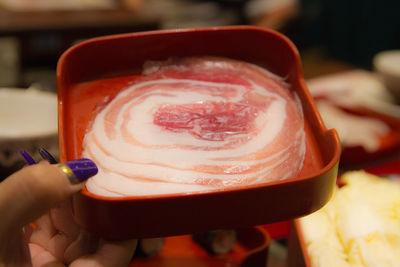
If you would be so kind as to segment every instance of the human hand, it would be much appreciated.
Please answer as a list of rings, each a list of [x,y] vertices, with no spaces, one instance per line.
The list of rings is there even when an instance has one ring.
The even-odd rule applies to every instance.
[[[127,266],[137,245],[137,240],[119,241],[107,241],[93,236],[82,229],[73,220],[70,197],[81,190],[84,185],[84,181],[97,173],[97,166],[89,159],[80,159],[62,164],[38,164],[26,167],[10,176],[0,184],[0,266],[70,266],[74,267],[83,266],[97,267],[104,266]]]

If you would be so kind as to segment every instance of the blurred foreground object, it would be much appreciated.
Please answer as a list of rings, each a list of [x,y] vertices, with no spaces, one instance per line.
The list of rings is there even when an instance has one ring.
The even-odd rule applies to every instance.
[[[400,50],[390,50],[388,51],[384,51],[377,54],[374,58],[373,62],[373,66],[375,70],[381,77],[385,85],[397,100],[397,103],[400,103]]]
[[[19,152],[22,148],[33,154],[37,154],[38,148],[44,148],[57,157],[58,153],[57,107],[57,95],[54,93],[40,91],[33,88],[26,89],[0,88],[0,180],[20,168],[25,164]]]
[[[363,171],[346,172],[342,177],[343,187],[337,189],[331,201],[322,209],[299,220],[300,227],[309,255],[312,267],[325,266],[399,266],[400,260],[400,185],[392,181],[369,174]]]
[[[153,256],[159,253],[162,249],[165,243],[165,238],[161,237],[157,238],[150,238],[140,239],[138,243],[137,249],[135,253],[135,256],[139,256],[146,257]]]
[[[218,255],[227,253],[231,251],[237,240],[236,233],[234,230],[216,230],[202,233],[194,234],[193,239],[211,254]]]
[[[173,236],[166,237],[161,250],[158,254],[153,256],[137,255],[136,253],[129,267],[143,267],[147,266],[172,267],[198,267],[202,266],[223,267],[231,266],[244,267],[265,267],[269,258],[269,249],[271,240],[267,232],[262,227],[258,227],[237,229],[235,235],[237,239],[235,245],[229,253],[216,255],[212,254],[207,251],[193,239],[193,235],[189,234],[185,235]],[[146,240],[152,239],[142,239],[141,241]]]

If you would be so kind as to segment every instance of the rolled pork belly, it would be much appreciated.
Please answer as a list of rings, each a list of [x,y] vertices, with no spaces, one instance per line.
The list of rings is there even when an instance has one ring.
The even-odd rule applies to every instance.
[[[83,144],[83,156],[94,160],[100,171],[86,183],[87,190],[98,195],[113,197],[156,195],[180,193],[208,192],[285,179],[298,175],[302,168],[306,149],[303,113],[299,99],[284,79],[256,65],[237,60],[215,57],[197,57],[193,58],[170,59],[166,61],[146,63],[141,74],[128,82],[120,93],[107,99],[107,103],[96,116],[87,131]]]

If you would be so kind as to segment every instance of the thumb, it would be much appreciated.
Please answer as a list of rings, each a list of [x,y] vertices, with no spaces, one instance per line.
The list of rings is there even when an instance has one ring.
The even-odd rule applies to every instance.
[[[1,216],[0,225],[0,229],[9,229],[13,227],[21,227],[38,218],[58,203],[69,198],[75,193],[81,190],[85,180],[97,173],[97,168],[94,162],[89,159],[79,159],[74,161],[70,161],[63,164],[54,165],[44,164],[38,164],[27,167],[11,175],[0,184],[0,212]]]

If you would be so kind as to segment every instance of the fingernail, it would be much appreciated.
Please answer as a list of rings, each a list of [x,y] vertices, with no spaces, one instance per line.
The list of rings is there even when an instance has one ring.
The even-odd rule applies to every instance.
[[[25,150],[21,150],[19,151],[20,153],[27,163],[27,164],[32,165],[36,164],[36,162],[29,153]]]
[[[43,159],[47,160],[50,164],[54,164],[58,163],[56,159],[46,150],[44,148],[40,148],[39,151],[39,152]]]
[[[62,172],[64,172],[72,184],[76,184],[84,182],[84,181],[98,173],[98,170],[96,165],[93,161],[89,159],[83,158],[84,159],[79,159],[71,161],[66,162],[62,164],[58,165]]]

